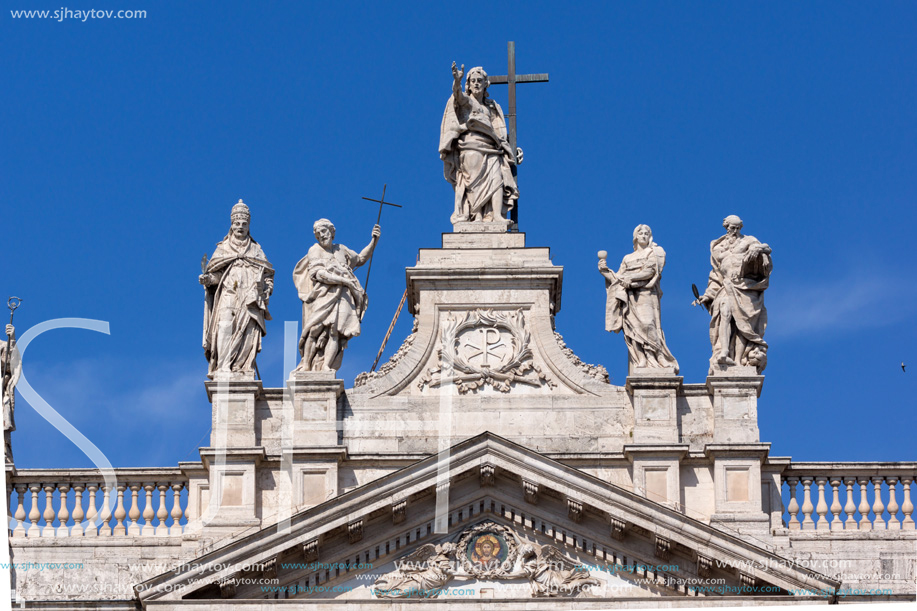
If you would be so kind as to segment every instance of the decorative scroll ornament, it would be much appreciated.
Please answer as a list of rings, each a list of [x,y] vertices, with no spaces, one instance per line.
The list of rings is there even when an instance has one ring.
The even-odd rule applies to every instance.
[[[454,577],[454,560],[455,544],[448,542],[441,545],[425,544],[396,563],[400,569],[377,578],[371,591],[376,598],[390,599],[407,598],[436,598],[443,592],[442,588]]]
[[[600,581],[592,577],[588,570],[553,546],[524,542],[509,528],[489,520],[464,530],[459,536],[458,543],[426,544],[395,561],[397,570],[381,576],[375,582],[372,589],[373,596],[383,599],[418,598],[438,598],[453,579],[506,580],[528,580],[533,598],[552,597],[579,597],[590,596],[592,587],[600,585]]]
[[[601,365],[594,365],[583,362],[566,344],[561,334],[555,331],[554,334],[556,340],[564,355],[571,360],[571,362],[585,374],[602,382],[610,384],[609,375],[605,367]]]
[[[530,335],[525,326],[523,313],[521,309],[511,313],[477,310],[469,312],[458,321],[452,315],[445,321],[442,332],[442,347],[438,352],[439,364],[430,368],[417,384],[422,391],[425,386],[436,387],[452,380],[461,395],[488,385],[502,392],[509,392],[514,383],[538,387],[545,385],[552,388],[556,386],[533,361],[533,355],[530,345]],[[451,368],[452,376],[447,375]]]
[[[378,370],[373,372],[362,372],[356,376],[354,384],[355,388],[363,386],[390,373],[409,351],[413,344],[417,336],[418,328],[418,321],[415,317],[412,333],[407,337],[399,348],[390,358],[387,362],[380,366]]]

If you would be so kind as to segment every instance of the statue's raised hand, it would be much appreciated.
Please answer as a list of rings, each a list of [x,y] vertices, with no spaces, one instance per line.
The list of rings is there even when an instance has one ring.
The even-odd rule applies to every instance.
[[[455,81],[460,81],[464,74],[464,64],[462,64],[461,69],[456,69],[456,62],[452,62],[452,73]]]

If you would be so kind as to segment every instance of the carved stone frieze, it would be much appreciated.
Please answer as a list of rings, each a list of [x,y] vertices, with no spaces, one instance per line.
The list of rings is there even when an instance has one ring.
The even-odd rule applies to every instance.
[[[611,518],[611,525],[610,523],[611,530],[610,535],[611,533],[612,538],[619,541],[624,539],[626,527],[626,523],[622,520],[615,518]]]
[[[579,369],[588,376],[606,383],[610,383],[609,375],[605,367],[601,365],[593,365],[585,363],[569,348],[567,347],[561,334],[555,331],[554,335],[563,354]]]
[[[315,538],[304,543],[303,548],[304,558],[306,562],[313,562],[318,560],[319,556],[319,539]]]
[[[441,545],[426,544],[396,562],[397,570],[379,577],[375,582],[371,591],[376,598],[387,599],[414,598],[437,598],[446,584],[451,580],[455,572],[455,544],[448,542]]]
[[[358,542],[363,539],[363,520],[361,519],[352,522],[348,524],[348,537],[351,544]]]
[[[655,538],[655,556],[662,560],[669,560],[671,553],[671,542],[667,539],[657,535]]]
[[[572,520],[577,523],[581,522],[583,514],[583,508],[582,504],[578,502],[571,499],[567,499],[568,513],[568,517]]]
[[[236,593],[236,582],[234,577],[230,577],[219,582],[220,595],[222,599],[226,599],[233,598]]]
[[[711,558],[699,555],[698,554],[697,561],[697,570],[698,576],[702,578],[706,578],[710,576],[713,566],[713,562]]]
[[[418,383],[420,389],[437,387],[450,381],[455,384],[459,393],[464,394],[488,385],[502,392],[509,392],[515,383],[536,387],[557,387],[533,361],[530,333],[526,328],[522,310],[503,312],[479,309],[468,312],[459,318],[452,315],[444,321],[441,338],[442,346],[438,351],[438,363],[427,370]]]
[[[418,326],[418,319],[415,317],[412,331],[395,353],[391,356],[389,360],[378,368],[378,370],[370,372],[363,372],[357,375],[354,382],[354,388],[363,386],[373,380],[383,377],[393,370],[409,351],[413,345],[417,336]]]
[[[406,517],[406,510],[407,500],[401,500],[401,501],[394,503],[392,509],[393,524],[399,524],[405,521]]]
[[[525,501],[534,504],[538,503],[538,495],[539,487],[537,483],[526,480],[523,480],[522,482]]]
[[[480,485],[483,487],[488,486],[492,486],[495,481],[495,469],[494,465],[490,464],[482,464],[480,468]]]
[[[588,594],[591,588],[599,584],[585,568],[566,556],[554,546],[522,542],[512,529],[489,520],[466,529],[458,536],[457,543],[447,542],[438,545],[430,544],[423,545],[413,552],[395,561],[398,569],[377,579],[372,589],[373,596],[384,599],[417,598],[437,598],[453,578],[487,580],[528,580],[532,598],[553,597],[574,597]]]
[[[756,584],[756,580],[755,576],[745,572],[739,572],[740,581],[743,586],[749,588],[754,588]]]

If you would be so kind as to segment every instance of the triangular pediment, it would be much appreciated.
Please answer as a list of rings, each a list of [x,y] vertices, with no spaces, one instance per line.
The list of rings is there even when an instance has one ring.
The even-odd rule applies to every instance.
[[[631,585],[636,588],[627,597],[731,595],[746,587],[746,592],[786,596],[795,590],[823,591],[841,584],[787,560],[736,535],[714,527],[487,432],[296,515],[285,524],[267,527],[186,563],[182,568],[152,579],[138,588],[143,604],[194,598],[231,598],[237,601],[270,598],[373,598],[372,585],[414,553],[430,554],[438,546],[457,568],[469,551],[448,550],[446,544],[457,547],[470,530],[488,522],[499,526],[517,549],[529,544],[529,572],[537,571],[539,559],[563,556],[567,571],[587,571],[605,587]],[[477,596],[492,596],[507,579],[475,580]],[[531,581],[517,575],[519,599],[539,596]],[[543,581],[576,580],[578,574],[554,575],[543,561]],[[611,590],[593,589],[584,595],[614,598]],[[257,579],[271,579],[276,591],[266,590]],[[524,571],[519,553],[510,572]],[[448,586],[460,588],[464,580],[448,579]],[[626,567],[644,567],[633,574]]]

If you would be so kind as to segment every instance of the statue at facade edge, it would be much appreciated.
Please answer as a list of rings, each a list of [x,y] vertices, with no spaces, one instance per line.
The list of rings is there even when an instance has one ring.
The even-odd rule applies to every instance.
[[[220,242],[198,280],[206,288],[203,346],[209,364],[208,378],[225,377],[253,380],[256,369],[255,358],[261,347],[262,338],[266,333],[265,321],[271,319],[268,309],[268,302],[273,289],[274,269],[268,261],[260,245],[250,236],[249,229],[251,215],[248,207],[241,200],[231,209],[231,229],[225,238]]]
[[[763,372],[767,361],[766,355],[767,345],[763,338],[767,323],[767,313],[763,299],[764,291],[769,287],[769,277],[773,267],[770,247],[753,237],[740,234],[744,223],[737,215],[731,215],[724,218],[723,225],[727,234],[711,242],[711,270],[706,291],[694,301],[693,305],[704,305],[711,314],[710,336],[713,352],[710,363],[711,374],[716,366],[754,366],[759,374]]]

